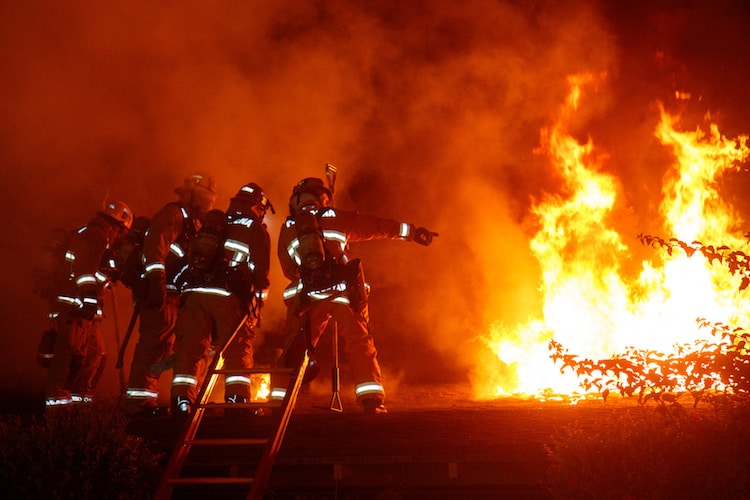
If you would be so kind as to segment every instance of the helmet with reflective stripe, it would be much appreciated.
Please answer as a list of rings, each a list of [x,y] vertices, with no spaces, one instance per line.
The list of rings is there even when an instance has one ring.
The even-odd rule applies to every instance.
[[[318,202],[320,206],[328,206],[332,200],[333,196],[331,192],[321,179],[310,177],[301,180],[295,185],[289,202],[290,214],[295,215],[297,211],[301,209],[311,197],[306,195],[312,195]],[[322,195],[326,196],[325,200]]]
[[[119,201],[115,201],[111,202],[108,202],[100,213],[109,217],[121,224],[124,228],[129,229],[132,225],[134,217],[132,211],[126,203]]]
[[[175,193],[182,194],[189,191],[204,190],[215,195],[217,191],[216,181],[214,177],[209,176],[202,174],[194,174],[184,180],[183,185],[175,189]]]
[[[242,186],[237,193],[230,201],[245,201],[261,207],[265,211],[270,208],[273,214],[275,212],[271,203],[265,195],[263,189],[257,184],[252,182]]]

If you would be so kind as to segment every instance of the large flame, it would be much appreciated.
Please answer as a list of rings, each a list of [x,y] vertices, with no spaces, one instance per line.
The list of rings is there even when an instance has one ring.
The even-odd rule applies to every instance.
[[[500,369],[475,373],[475,391],[479,397],[513,394],[538,395],[544,393],[567,394],[583,392],[574,373],[562,373],[550,358],[546,343],[553,338],[571,352],[592,359],[605,359],[629,347],[667,352],[676,346],[709,336],[697,328],[696,317],[750,326],[747,298],[740,295],[737,279],[723,266],[709,263],[699,255],[667,254],[655,249],[653,258],[643,262],[637,277],[626,278],[621,265],[631,258],[630,250],[614,227],[613,214],[619,187],[618,179],[601,168],[607,156],[598,152],[591,140],[581,144],[567,130],[579,106],[584,86],[596,79],[589,74],[569,78],[571,90],[555,124],[542,131],[539,152],[546,155],[564,182],[561,194],[549,195],[531,209],[539,228],[529,246],[541,267],[542,319],[534,319],[514,329],[495,324],[484,340],[497,358]],[[720,196],[715,183],[725,171],[735,169],[749,157],[745,135],[731,141],[720,134],[717,126],[710,123],[710,133],[675,131],[677,119],[661,109],[661,120],[655,136],[674,153],[674,162],[664,178],[660,211],[663,218],[663,236],[689,242],[697,241],[739,249],[745,246],[738,215]]]

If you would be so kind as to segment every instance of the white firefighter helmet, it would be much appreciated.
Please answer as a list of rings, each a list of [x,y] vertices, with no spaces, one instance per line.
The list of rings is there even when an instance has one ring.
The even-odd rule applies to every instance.
[[[201,190],[205,190],[214,195],[217,193],[217,188],[216,181],[214,177],[202,174],[193,174],[185,179],[183,185],[174,189],[175,193],[180,194],[187,192]]]
[[[130,209],[128,205],[121,201],[113,201],[107,203],[100,213],[113,219],[124,227],[124,228],[129,230],[132,225],[134,218],[132,210]]]
[[[202,174],[194,174],[184,180],[184,184],[174,190],[180,197],[183,202],[190,205],[195,211],[193,215],[198,219],[202,219],[208,211],[214,208],[217,195],[216,182],[214,177],[209,176]]]

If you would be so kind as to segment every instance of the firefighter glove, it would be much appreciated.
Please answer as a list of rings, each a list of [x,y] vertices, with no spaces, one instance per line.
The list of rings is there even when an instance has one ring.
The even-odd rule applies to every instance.
[[[149,308],[160,309],[166,301],[166,278],[164,274],[156,272],[150,275],[149,278],[149,285],[148,294],[146,299],[146,303]]]
[[[413,240],[417,243],[421,245],[427,246],[431,244],[434,237],[438,236],[438,233],[433,232],[423,227],[416,227],[414,230]]]

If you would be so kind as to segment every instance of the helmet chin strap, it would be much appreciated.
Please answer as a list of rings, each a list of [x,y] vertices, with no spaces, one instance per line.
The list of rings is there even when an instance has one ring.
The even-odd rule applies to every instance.
[[[311,201],[299,208],[299,211],[306,212],[311,212],[319,209],[320,208],[320,204],[319,203],[314,201]]]

